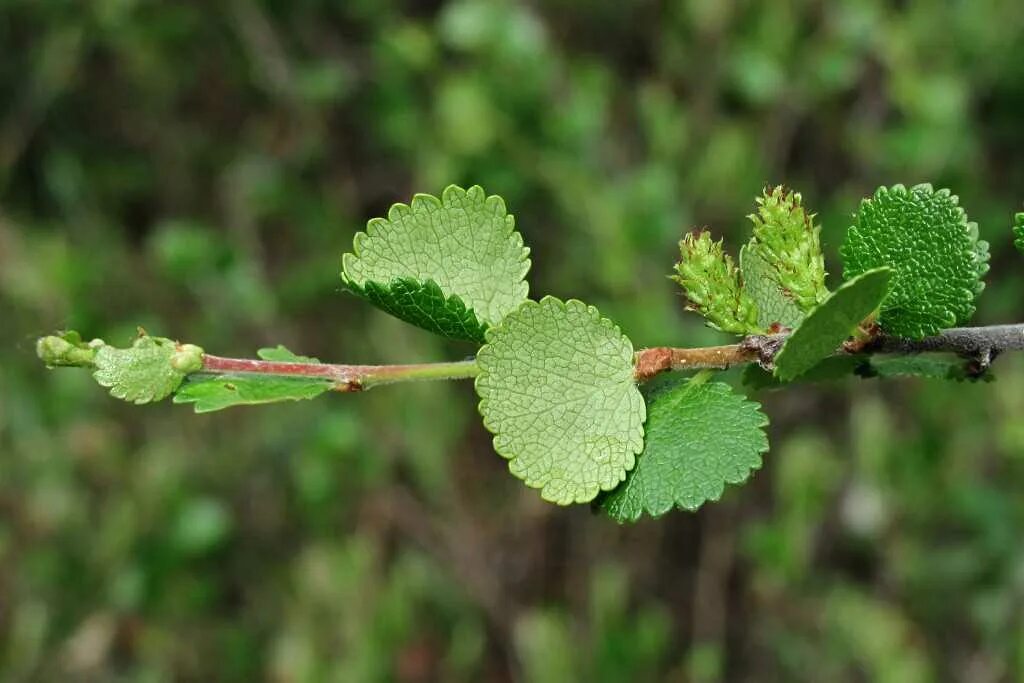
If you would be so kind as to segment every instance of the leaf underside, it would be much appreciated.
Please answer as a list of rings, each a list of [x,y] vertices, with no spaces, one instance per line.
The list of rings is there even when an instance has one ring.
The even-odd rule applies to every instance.
[[[174,368],[172,361],[178,344],[168,338],[145,336],[139,336],[128,349],[122,349],[104,345],[98,349],[94,357],[95,369],[92,375],[100,385],[109,388],[111,396],[137,404],[143,404],[163,399],[178,388],[186,374]]]
[[[264,404],[292,400],[312,399],[330,390],[334,383],[330,380],[321,378],[287,377],[249,373],[237,373],[222,375],[206,375],[199,373],[189,376],[174,396],[173,402],[177,404],[191,403],[196,413],[210,412],[236,406]],[[318,359],[295,354],[282,345],[272,348],[262,348],[257,353],[259,357],[266,361],[320,364]]]
[[[907,189],[901,185],[879,188],[871,198],[863,200],[840,250],[847,279],[879,267],[888,266],[894,270],[894,280],[880,313],[879,324],[888,334],[919,339],[968,320],[974,312],[974,299],[983,287],[981,278],[988,269],[988,244],[978,240],[976,224],[970,223],[956,196],[945,190],[934,191],[930,185],[924,184]]]
[[[790,381],[811,369],[823,359],[833,354],[861,322],[875,310],[886,296],[893,271],[887,268],[879,268],[862,274],[844,283],[821,304],[809,314],[801,324],[789,337],[775,358],[775,374],[781,381]]]
[[[487,344],[476,354],[480,372],[475,383],[485,427],[494,434],[494,449],[509,461],[509,470],[530,487],[540,489],[543,499],[559,504],[590,502],[601,490],[610,490],[622,481],[643,446],[644,401],[633,379],[633,346],[612,322],[600,316],[596,309],[574,300],[564,302],[549,296],[538,302],[526,302],[487,332]]]
[[[524,278],[530,266],[529,253],[502,198],[488,195],[478,186],[465,189],[449,185],[439,198],[424,194],[415,195],[410,205],[394,204],[386,217],[370,220],[365,231],[354,236],[353,252],[343,255],[342,281],[349,290],[398,318],[447,337],[482,342],[485,328],[497,323],[526,299],[528,286]]]
[[[759,326],[769,330],[774,323],[791,329],[796,328],[803,319],[804,313],[793,299],[785,293],[779,284],[772,276],[772,269],[769,263],[749,243],[740,250],[740,267],[743,279],[744,287],[757,304]]]
[[[646,395],[648,414],[643,452],[638,456],[636,466],[619,487],[599,499],[598,505],[619,522],[635,522],[643,513],[657,518],[675,507],[693,511],[706,502],[721,499],[726,484],[742,484],[762,463],[762,454],[768,450],[768,441],[764,429],[768,422],[759,405],[732,391],[729,385],[719,382],[702,383],[684,379],[665,384]]]

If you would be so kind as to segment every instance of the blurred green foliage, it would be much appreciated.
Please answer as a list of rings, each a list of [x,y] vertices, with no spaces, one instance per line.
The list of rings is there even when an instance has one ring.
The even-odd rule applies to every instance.
[[[340,293],[339,258],[366,220],[416,192],[475,182],[505,198],[533,252],[533,291],[585,299],[620,324],[637,345],[695,345],[724,338],[687,313],[668,275],[681,233],[707,223],[734,251],[745,239],[753,199],[768,182],[793,185],[820,219],[829,269],[858,199],[882,184],[929,181],[956,191],[995,254],[976,321],[1021,321],[1024,274],[1008,228],[1024,197],[1024,15],[1016,0],[808,2],[422,0],[159,2],[155,0],[0,0],[0,678],[6,680],[445,681],[1021,680],[1024,670],[1024,362],[1003,357],[992,385],[857,381],[763,395],[774,447],[754,481],[699,512],[621,528],[585,510],[549,507],[507,474],[474,413],[475,398],[468,383],[384,388],[360,395],[198,416],[170,402],[141,408],[112,400],[83,372],[44,372],[33,356],[34,337],[65,326],[124,344],[138,326],[228,355],[279,343],[329,361],[390,362],[460,358],[472,347],[435,339]]]

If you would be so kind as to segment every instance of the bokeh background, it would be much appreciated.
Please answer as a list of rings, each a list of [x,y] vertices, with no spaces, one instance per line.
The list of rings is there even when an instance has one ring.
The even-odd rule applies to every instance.
[[[977,322],[1024,320],[1024,267],[1010,246],[1009,220],[1024,199],[1024,13],[1018,0],[800,1],[228,0],[0,0],[0,679],[7,681],[883,681],[1024,681],[1024,358],[1001,357],[994,384],[864,380],[764,394],[773,447],[753,481],[703,509],[622,528],[586,509],[550,507],[508,474],[477,418],[469,383],[400,386],[310,402],[199,415],[169,402],[138,408],[110,399],[83,371],[45,371],[33,356],[34,337],[62,327],[125,343],[138,326],[231,356],[278,343],[328,360],[371,363],[454,359],[474,352],[400,323],[339,291],[340,256],[365,221],[419,191],[438,193],[447,183],[478,184],[506,198],[533,253],[532,293],[583,298],[619,323],[637,346],[702,344],[725,339],[685,312],[669,273],[682,232],[707,224],[735,251],[744,240],[753,198],[766,182],[794,185],[819,214],[834,284],[840,268],[835,253],[856,203],[880,184],[930,182],[954,189],[994,249]]]

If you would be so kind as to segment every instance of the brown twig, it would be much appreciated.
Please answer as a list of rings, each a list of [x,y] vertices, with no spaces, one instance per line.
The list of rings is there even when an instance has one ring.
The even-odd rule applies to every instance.
[[[836,353],[887,353],[908,355],[925,352],[944,352],[956,354],[971,362],[977,372],[984,372],[1001,352],[1013,350],[1024,350],[1024,324],[946,329],[936,335],[919,340],[910,340],[876,333],[875,337],[838,349]],[[664,347],[649,348],[637,351],[635,376],[638,381],[643,382],[662,372],[676,370],[705,369],[726,369],[736,365],[755,362],[766,368],[772,369],[775,357],[788,338],[788,333],[770,335],[750,335],[737,344],[687,349]]]

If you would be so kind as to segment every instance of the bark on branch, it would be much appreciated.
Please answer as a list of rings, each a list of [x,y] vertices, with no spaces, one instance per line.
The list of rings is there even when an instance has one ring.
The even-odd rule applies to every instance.
[[[918,341],[881,335],[857,348],[856,353],[887,353],[910,354],[926,352],[947,352],[959,355],[972,363],[971,372],[984,372],[999,353],[1011,350],[1024,350],[1024,324],[1013,324],[949,329]],[[775,356],[788,338],[788,334],[747,336],[738,344],[688,349],[684,348],[658,347],[643,349],[636,353],[636,380],[643,382],[662,372],[674,370],[709,369],[724,369],[737,365],[755,362],[769,369],[773,366]],[[848,353],[850,350],[840,349],[836,353]]]

